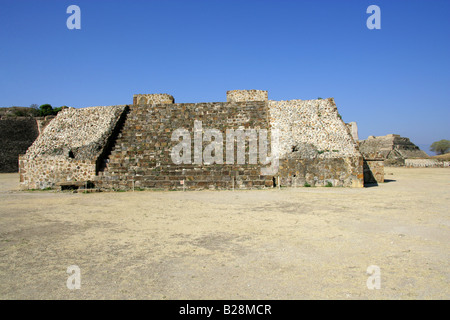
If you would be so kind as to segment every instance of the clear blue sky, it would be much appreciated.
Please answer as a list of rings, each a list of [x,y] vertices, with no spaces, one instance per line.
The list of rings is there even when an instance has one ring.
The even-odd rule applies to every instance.
[[[360,138],[395,133],[408,137],[427,151],[426,146],[437,140],[450,138],[450,1],[446,0],[370,0],[276,0],[230,0],[134,1],[116,0],[109,1],[95,0],[0,0],[0,107],[50,103],[55,107],[63,106],[82,107],[132,103],[132,95],[138,93],[170,93],[179,102],[225,101],[227,89],[255,89],[268,90],[270,100],[334,98],[345,122],[358,122]],[[381,30],[370,30],[366,27],[367,7],[376,3],[381,9]],[[81,8],[81,30],[68,30],[66,9],[73,3]]]

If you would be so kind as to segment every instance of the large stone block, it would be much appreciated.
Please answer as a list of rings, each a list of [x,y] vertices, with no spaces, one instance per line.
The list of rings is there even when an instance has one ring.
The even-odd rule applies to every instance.
[[[138,104],[142,105],[165,104],[172,104],[175,102],[174,97],[168,94],[137,94],[133,96],[133,103],[134,105]]]
[[[257,101],[268,101],[268,93],[267,91],[257,90],[230,90],[232,91],[227,91],[227,102],[236,102]]]

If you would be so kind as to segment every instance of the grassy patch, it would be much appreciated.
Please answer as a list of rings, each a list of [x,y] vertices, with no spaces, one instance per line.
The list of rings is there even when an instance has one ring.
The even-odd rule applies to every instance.
[[[41,189],[33,189],[23,190],[26,191],[49,191],[54,189],[50,187],[47,188]]]

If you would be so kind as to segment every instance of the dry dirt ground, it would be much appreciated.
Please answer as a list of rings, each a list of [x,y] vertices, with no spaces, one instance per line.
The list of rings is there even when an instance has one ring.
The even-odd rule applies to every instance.
[[[450,169],[428,168],[421,169],[387,168],[389,182],[376,187],[360,189],[340,188],[307,188],[253,191],[158,192],[154,191],[80,194],[43,191],[25,192],[17,190],[18,174],[0,174],[0,299],[7,299],[450,299],[449,247],[450,231]],[[75,264],[81,269],[81,289],[69,290],[66,284],[68,278],[67,267]],[[380,267],[381,289],[369,290],[366,283],[368,278],[367,269],[371,264]]]

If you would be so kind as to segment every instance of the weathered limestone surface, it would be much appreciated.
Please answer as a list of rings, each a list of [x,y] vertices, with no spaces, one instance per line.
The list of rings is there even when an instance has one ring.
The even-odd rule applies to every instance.
[[[335,187],[354,187],[358,188],[364,186],[363,163],[363,159],[359,156],[336,158],[303,158],[300,152],[295,152],[288,155],[280,161],[280,169],[278,174],[280,186],[286,186],[299,187],[307,185],[314,186],[326,186],[330,184]]]
[[[354,141],[359,145],[358,127],[356,122],[351,122],[346,124],[352,136]]]
[[[227,102],[235,102],[256,101],[268,101],[268,93],[267,91],[257,90],[229,90],[231,91],[227,91]]]
[[[50,116],[40,117],[35,117],[37,125],[39,134],[42,134],[47,125],[57,116],[51,115]]]
[[[19,157],[20,184],[22,189],[41,189],[54,187],[59,182],[68,181],[93,180],[96,175],[97,162],[105,147],[120,117],[124,111],[125,106],[112,106],[108,107],[94,107],[82,109],[75,109],[71,108],[63,110],[49,123],[42,133],[29,148],[25,155]]]
[[[312,100],[270,101],[268,103],[270,115],[271,128],[280,130],[280,157],[282,158],[291,152],[296,151],[301,153],[302,158],[317,158],[321,159],[351,157],[360,157],[357,147],[346,125],[339,116],[334,100],[330,99]]]
[[[33,159],[37,157],[54,158],[58,158],[91,159],[95,158],[101,150],[114,127],[125,106],[110,106],[108,107],[93,107],[81,109],[68,108],[60,112],[57,116],[45,129],[43,133],[33,144],[28,150],[26,154],[26,159]]]
[[[39,189],[54,188],[58,183],[71,181],[76,182],[84,181],[85,182],[94,180],[96,175],[96,160],[78,160],[67,158],[40,158],[28,159],[21,155],[19,158],[20,185],[21,189]]]
[[[279,176],[281,185],[296,186],[302,186],[306,183],[312,186],[323,186],[330,183],[334,186],[363,187],[362,158],[352,137],[347,126],[342,120],[338,113],[334,100],[330,99],[308,100],[268,101],[271,129],[278,129],[280,133],[280,169]]]
[[[133,104],[151,105],[152,104],[170,104],[174,103],[174,97],[168,94],[138,94],[133,96]]]

